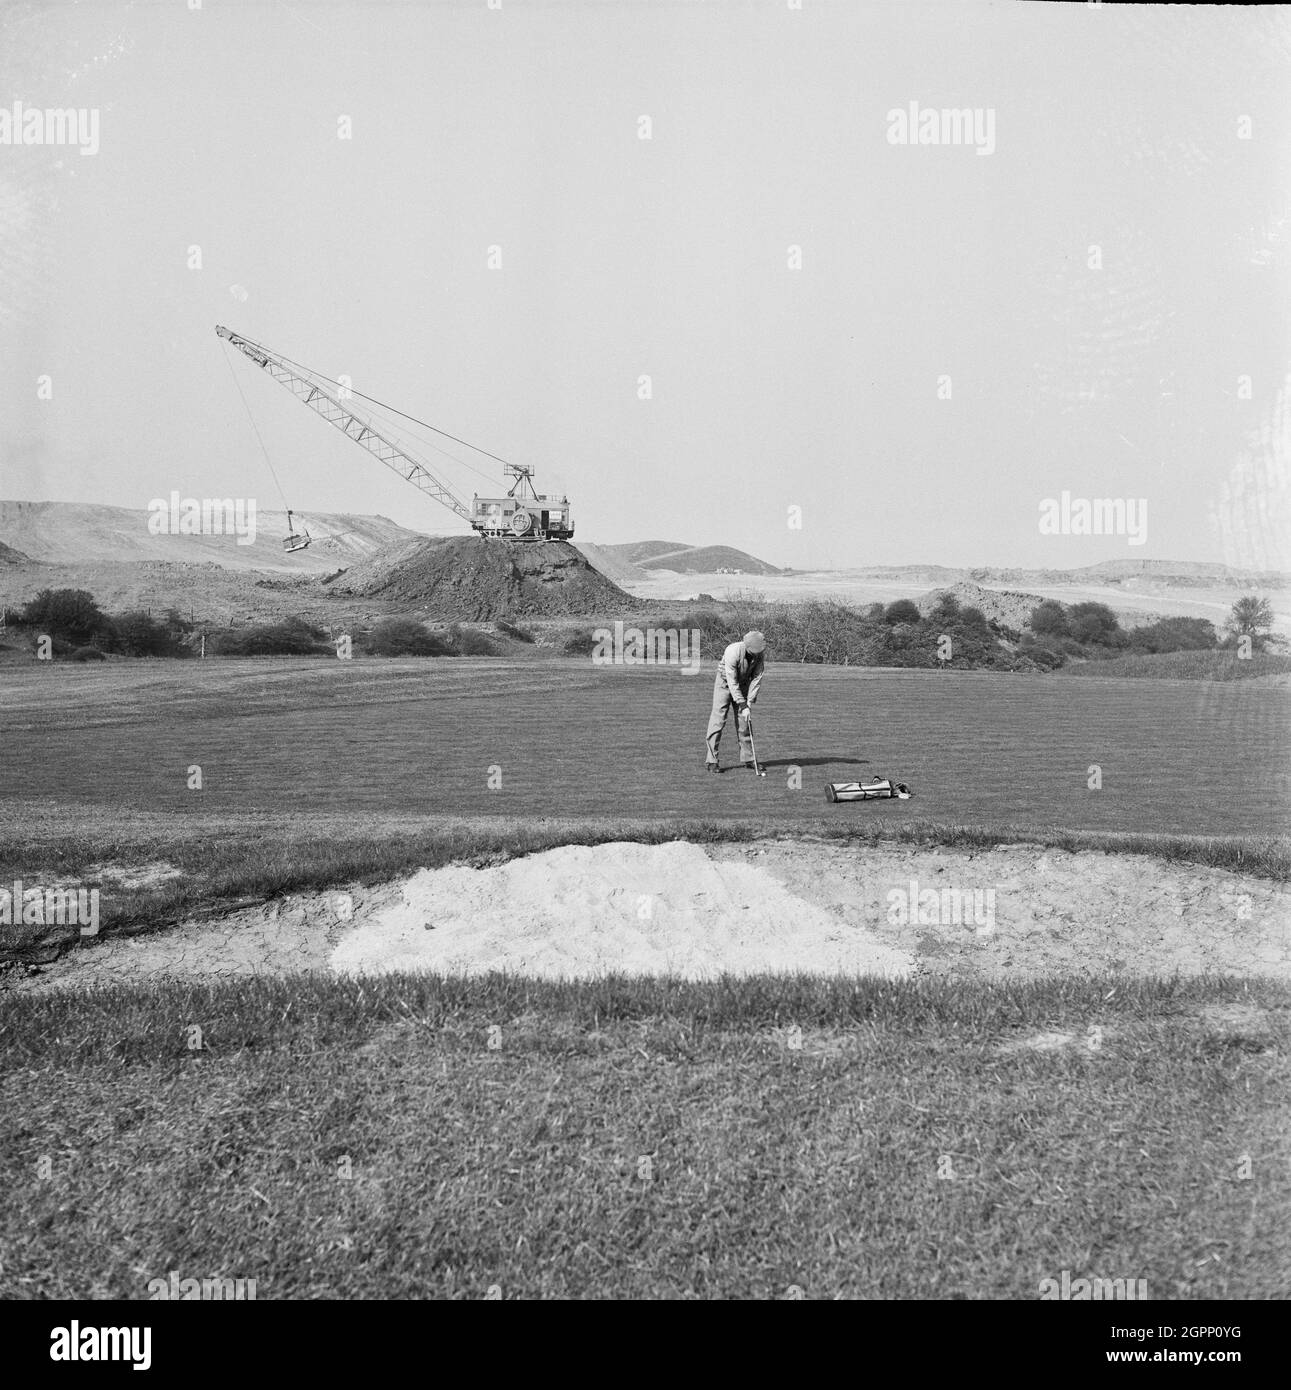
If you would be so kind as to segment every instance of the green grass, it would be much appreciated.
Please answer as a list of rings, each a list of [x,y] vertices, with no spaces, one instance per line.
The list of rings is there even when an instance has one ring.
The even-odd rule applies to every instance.
[[[1261,837],[1288,833],[1287,778],[1280,752],[1291,738],[1289,692],[1263,682],[1099,681],[952,671],[872,671],[785,664],[770,666],[758,703],[757,748],[769,777],[705,776],[703,739],[712,699],[712,669],[690,675],[673,666],[600,667],[562,658],[517,662],[462,658],[450,661],[265,659],[222,662],[145,662],[19,671],[0,685],[0,786],[30,814],[46,806],[96,802],[111,816],[132,808],[195,816],[277,812],[304,818],[326,808],[366,814],[532,818],[765,821],[789,831],[846,823],[1060,826],[1088,832]],[[887,775],[911,785],[915,799],[838,807],[825,802],[825,783]],[[737,758],[729,728],[721,752],[728,767]],[[201,789],[190,786],[191,767],[201,767]],[[1100,769],[1101,789],[1089,788],[1092,766]]]
[[[1284,1260],[1291,1168],[1280,1114],[1286,1073],[1288,990],[1260,982],[1081,980],[1000,987],[791,978],[691,983],[616,978],[580,985],[493,978],[389,977],[361,982],[304,978],[11,997],[0,1020],[0,1152],[6,1176],[0,1215],[0,1297],[143,1297],[149,1278],[255,1278],[259,1298],[307,1298],[524,1297],[817,1297],[1035,1299],[1042,1277],[1146,1278],[1153,1298],[1285,1298],[1291,1291]],[[1039,1030],[1085,1031],[1103,1029],[1099,1048],[1003,1052],[1001,1046]],[[1206,1005],[1231,1011],[1228,1026],[1202,1017]],[[201,1025],[202,1050],[189,1049],[187,1028]]]
[[[1291,656],[1272,653],[1255,653],[1248,659],[1241,659],[1232,651],[1179,651],[1170,653],[1132,654],[1109,659],[1067,663],[1063,668],[1063,674],[1081,676],[1238,681],[1291,673]]]

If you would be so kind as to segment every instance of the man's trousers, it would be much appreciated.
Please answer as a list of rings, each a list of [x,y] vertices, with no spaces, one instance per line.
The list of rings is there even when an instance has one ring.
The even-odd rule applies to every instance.
[[[734,712],[736,730],[739,742],[740,758],[743,763],[753,762],[753,747],[748,735],[747,724],[738,717],[738,709],[720,669],[715,684],[712,710],[707,730],[707,762],[711,764],[719,762],[719,747],[728,714]]]

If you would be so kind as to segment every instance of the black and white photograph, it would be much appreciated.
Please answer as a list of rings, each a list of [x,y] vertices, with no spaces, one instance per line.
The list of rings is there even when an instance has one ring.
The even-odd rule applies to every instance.
[[[9,0],[0,5],[0,1311],[5,1342],[40,1368],[78,1360],[173,1376],[216,1363],[267,1303],[323,1331],[340,1301],[401,1337],[421,1325],[409,1302],[937,1302],[949,1316],[892,1311],[934,1360],[972,1309],[1043,1338],[1049,1365],[1252,1363],[1273,1348],[1252,1318],[1291,1295],[1291,249],[1291,7],[901,0]],[[170,1316],[171,1301],[246,1305]]]

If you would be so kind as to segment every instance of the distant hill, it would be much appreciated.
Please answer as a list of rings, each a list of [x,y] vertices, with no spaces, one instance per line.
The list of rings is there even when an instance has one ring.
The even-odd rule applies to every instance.
[[[881,581],[906,581],[912,583],[939,583],[947,585],[975,578],[984,578],[989,572],[985,570],[970,571],[962,568],[955,568],[931,564],[910,564],[906,565],[890,565],[866,566],[847,570],[849,574]]]
[[[30,557],[17,550],[12,548],[0,542],[0,564],[18,564],[30,562]]]
[[[198,564],[214,563],[229,569],[278,570],[298,574],[325,573],[363,559],[386,547],[422,537],[383,517],[320,513],[296,514],[297,527],[305,526],[313,538],[308,548],[287,554],[281,544],[287,533],[286,512],[258,510],[255,515],[255,542],[241,546],[236,535],[179,535],[150,533],[148,511],[85,503],[0,501],[0,544],[32,560],[63,564],[153,561]]]
[[[684,543],[672,541],[653,540],[601,547],[605,551],[611,552],[632,563],[643,564],[648,562],[660,555],[680,552],[693,548]]]
[[[615,552],[619,547],[606,547],[584,542],[572,542],[575,549],[582,553],[591,565],[617,584],[629,583],[647,578],[649,572],[638,564]]]
[[[1250,571],[1237,569],[1218,563],[1160,560],[1106,560],[1093,565],[1065,570],[996,568],[974,569],[967,572],[968,579],[993,583],[1025,583],[1049,586],[1067,583],[1074,585],[1103,584],[1128,587],[1162,585],[1185,587],[1282,588],[1287,586],[1291,576],[1275,571]]]
[[[742,551],[723,545],[691,546],[665,541],[647,541],[618,545],[596,547],[599,554],[619,563],[626,562],[637,567],[643,577],[650,571],[664,571],[689,574],[709,574],[723,571],[751,575],[772,575],[781,573],[780,569]]]
[[[1279,589],[1291,586],[1291,575],[1275,571],[1244,571],[1217,563],[1161,560],[1107,560],[1089,566],[1066,569],[1037,569],[998,567],[950,567],[928,564],[863,566],[845,571],[856,578],[938,584],[948,586],[963,582],[994,585],[1014,584],[1044,587],[1063,586],[1119,586],[1125,588],[1167,586],[1206,588],[1240,588]]]

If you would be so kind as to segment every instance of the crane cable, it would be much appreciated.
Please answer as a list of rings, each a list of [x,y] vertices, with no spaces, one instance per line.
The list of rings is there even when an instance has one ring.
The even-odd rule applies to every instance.
[[[359,397],[371,404],[431,431],[505,466],[510,466],[509,461],[418,418],[351,387],[346,388],[351,394]],[[280,353],[271,352],[255,340],[245,339],[267,355],[299,369],[306,374],[339,387],[341,383],[323,373]],[[485,477],[489,475],[463,460],[458,459],[442,450],[437,451]],[[420,441],[432,448],[438,448],[428,441]]]
[[[225,346],[224,356],[238,394],[243,404],[271,474],[289,517],[292,513],[289,504],[264,442],[262,436],[233,367],[227,346]]]
[[[407,436],[417,441],[420,446],[433,451],[449,461],[469,470],[489,482],[495,482],[493,475],[411,430],[392,421],[387,422],[383,412],[368,405],[365,413],[380,424],[391,437],[390,441],[414,459],[415,452],[404,445],[401,436]],[[322,377],[323,381],[336,385],[330,378]],[[361,418],[356,412],[350,412]]]

